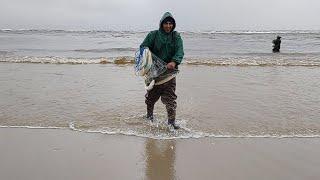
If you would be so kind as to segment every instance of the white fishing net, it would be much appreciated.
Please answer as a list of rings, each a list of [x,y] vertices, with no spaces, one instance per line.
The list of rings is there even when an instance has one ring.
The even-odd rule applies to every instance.
[[[157,77],[161,74],[165,72],[167,70],[166,65],[167,64],[155,55],[147,48],[141,48],[136,52],[135,57],[135,69],[136,75],[140,76],[144,76],[153,78]]]
[[[141,48],[136,52],[135,57],[135,73],[137,76],[141,76],[145,78],[146,89],[148,90],[152,89],[156,79],[162,75],[166,74],[167,68],[167,64],[155,55],[147,48]]]
[[[143,47],[138,50],[135,55],[135,75],[144,77],[145,81],[146,88],[147,90],[151,90],[155,84],[157,84],[155,85],[161,84],[173,78],[179,71],[178,69],[168,70],[167,67],[167,63],[152,53],[147,47]]]

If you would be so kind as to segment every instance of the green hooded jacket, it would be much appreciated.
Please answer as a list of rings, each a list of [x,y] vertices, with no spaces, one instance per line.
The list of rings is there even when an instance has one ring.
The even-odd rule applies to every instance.
[[[162,24],[164,19],[168,17],[171,17],[174,21],[174,19],[170,12],[166,12],[163,16],[160,21],[159,28],[159,30],[155,30],[150,32],[149,33],[144,40],[140,47],[148,47],[154,54],[167,63],[174,61],[178,65],[180,64],[182,60],[184,55],[183,44],[182,38],[178,32],[174,31],[174,30],[176,26],[175,20],[174,22],[173,29],[170,33],[166,33],[162,28]]]

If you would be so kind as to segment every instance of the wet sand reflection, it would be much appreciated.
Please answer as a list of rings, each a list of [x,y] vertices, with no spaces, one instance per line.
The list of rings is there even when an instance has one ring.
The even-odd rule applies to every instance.
[[[173,140],[162,140],[148,139],[146,142],[146,166],[145,175],[146,179],[151,180],[164,179],[168,180],[175,179],[175,168],[174,170],[175,162],[175,141]]]

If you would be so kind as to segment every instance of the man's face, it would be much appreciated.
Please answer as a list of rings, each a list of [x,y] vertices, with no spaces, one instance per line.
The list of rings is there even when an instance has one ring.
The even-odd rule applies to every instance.
[[[168,22],[163,23],[163,29],[166,33],[170,33],[173,29],[173,23],[168,21]]]

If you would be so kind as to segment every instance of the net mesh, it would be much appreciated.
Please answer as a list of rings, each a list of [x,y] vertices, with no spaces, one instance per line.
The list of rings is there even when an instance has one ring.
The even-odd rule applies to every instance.
[[[177,69],[173,70],[168,70],[167,67],[167,63],[155,55],[147,48],[141,48],[136,52],[135,57],[135,74],[139,76],[143,76],[145,80],[145,84],[147,85],[153,80],[157,78],[160,79],[164,79],[170,76],[174,76],[179,72]]]
[[[165,72],[167,70],[166,63],[160,59],[160,58],[155,55],[147,48],[142,48],[136,52],[135,57],[135,69],[136,75],[138,75],[147,77],[151,78],[155,78],[159,76]]]

